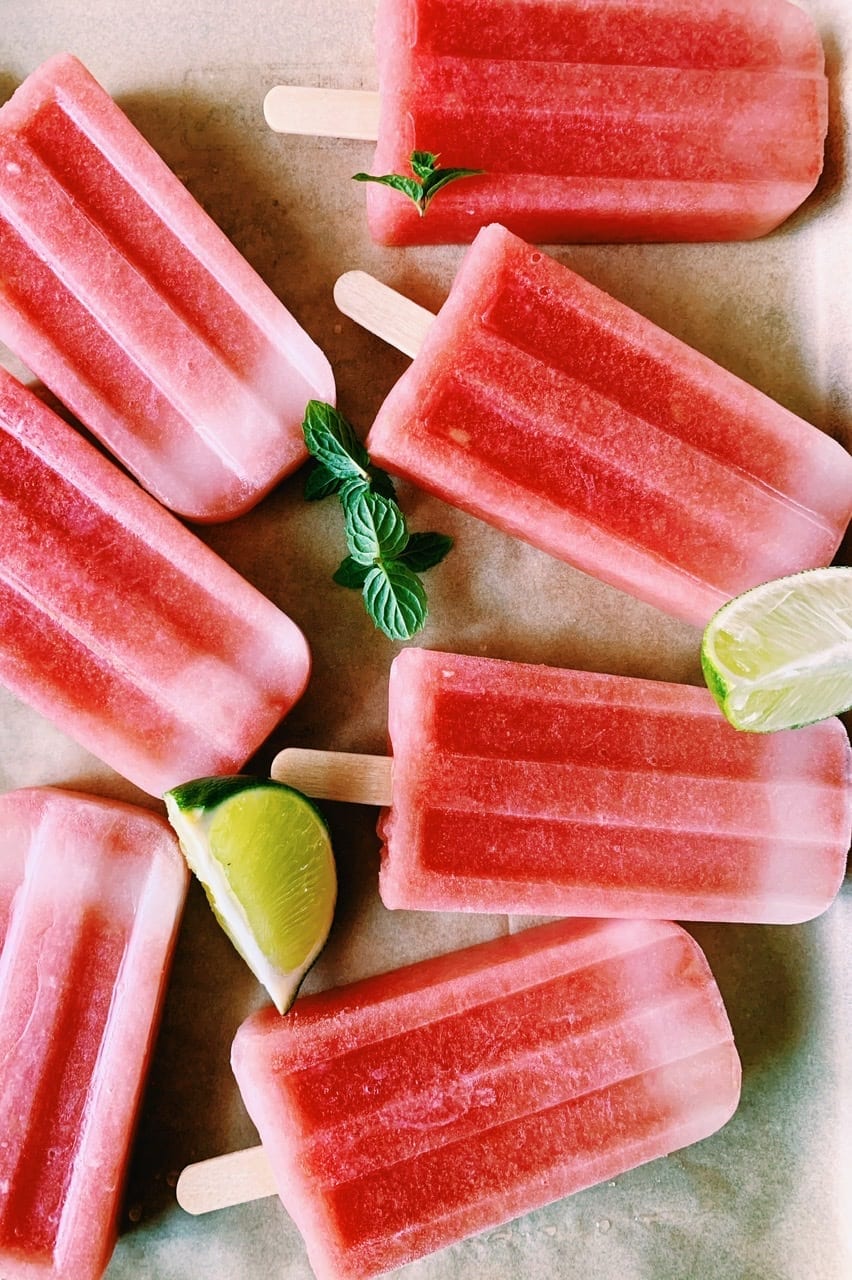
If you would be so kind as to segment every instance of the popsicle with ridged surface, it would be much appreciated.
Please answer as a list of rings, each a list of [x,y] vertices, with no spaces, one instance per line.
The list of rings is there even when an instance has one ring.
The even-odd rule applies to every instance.
[[[334,381],[325,356],[81,63],[62,53],[35,70],[0,111],[0,337],[161,502],[185,516],[199,521],[228,520],[248,509],[307,457],[300,425],[309,399],[334,400]]]
[[[852,826],[852,757],[845,728],[838,719],[771,735],[746,735],[731,729],[705,688],[408,648],[395,659],[390,675],[388,728],[392,754],[392,798],[379,823],[383,843],[379,890],[386,906],[401,908],[792,923],[808,919],[828,908],[842,886]]]
[[[811,16],[784,0],[505,0],[380,0],[376,20],[380,97],[378,140],[372,173],[407,173],[412,150],[439,153],[441,166],[484,170],[486,174],[445,188],[421,218],[412,203],[386,187],[368,187],[368,217],[373,237],[384,244],[466,242],[485,224],[496,220],[528,239],[541,242],[749,239],[769,232],[797,208],[815,186],[821,170],[827,121],[827,84],[822,46]]]
[[[264,1009],[244,1022],[233,1043],[232,1063],[246,1105],[257,1126],[283,1201],[305,1238],[309,1259],[319,1280],[364,1280],[705,1137],[724,1124],[737,1106],[741,1070],[720,995],[699,948],[678,926],[650,921],[561,921],[299,1000],[286,1018]]]
[[[15,791],[0,797],[0,1095],[0,1272],[5,1280],[96,1280],[105,1270],[115,1242],[127,1160],[189,875],[168,824],[159,816],[125,804],[48,788]]]
[[[120,773],[155,796],[192,777],[237,772],[301,695],[310,671],[307,642],[292,621],[13,377],[0,369],[0,681]]]
[[[482,230],[464,258],[447,300],[427,331],[413,363],[383,402],[366,442],[374,462],[461,508],[585,571],[699,627],[728,599],[765,580],[831,562],[852,515],[852,457],[839,443],[499,225]],[[347,310],[370,328],[372,313]],[[338,281],[338,299],[349,276]],[[381,312],[387,329],[387,300]]]

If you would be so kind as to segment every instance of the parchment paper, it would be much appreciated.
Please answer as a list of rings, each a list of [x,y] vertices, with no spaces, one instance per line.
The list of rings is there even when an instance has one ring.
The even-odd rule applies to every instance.
[[[362,266],[436,310],[451,283],[462,248],[382,250],[369,243],[363,215],[364,192],[349,176],[370,164],[371,144],[276,137],[263,124],[261,99],[274,82],[373,88],[372,0],[245,0],[239,5],[209,0],[87,0],[2,0],[0,7],[0,100],[46,57],[64,48],[79,55],[332,359],[343,410],[362,432],[407,361],[336,312],[330,291],[339,272]],[[847,1280],[852,1274],[849,1074],[852,898],[848,890],[822,919],[798,928],[694,925],[725,997],[744,1066],[743,1104],[729,1126],[709,1140],[418,1263],[403,1272],[413,1280],[508,1280],[519,1275],[586,1280]],[[559,248],[556,256],[852,448],[852,242],[848,175],[852,40],[851,0],[805,0],[824,36],[832,87],[828,167],[817,193],[783,230],[749,245]],[[264,995],[226,941],[195,884],[191,892],[136,1143],[120,1240],[107,1280],[307,1280],[311,1275],[298,1233],[275,1198],[194,1220],[177,1208],[172,1185],[184,1164],[257,1141],[227,1065],[231,1035]],[[427,646],[699,684],[698,632],[402,485],[400,498],[413,528],[446,530],[458,539],[450,559],[426,578],[432,617],[419,642]],[[246,518],[200,532],[215,549],[295,619],[312,643],[315,674],[304,699],[252,764],[262,771],[284,744],[377,752],[385,748],[386,674],[397,647],[374,631],[357,597],[330,582],[344,548],[336,504],[305,504],[301,475],[285,483]],[[309,979],[308,989],[330,985],[516,927],[519,920],[388,913],[378,900],[375,810],[329,805],[340,871],[340,904],[330,944]],[[53,782],[154,804],[0,688],[0,789]]]

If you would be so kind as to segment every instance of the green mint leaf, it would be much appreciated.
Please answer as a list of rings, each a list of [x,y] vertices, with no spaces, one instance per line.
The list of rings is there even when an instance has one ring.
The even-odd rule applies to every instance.
[[[424,181],[421,200],[424,212],[429,203],[438,192],[449,184],[458,180],[482,175],[484,171],[471,169],[451,169],[437,169]]]
[[[404,194],[414,201],[419,207],[422,191],[420,183],[416,178],[411,178],[396,174],[389,174],[380,176],[363,173],[357,173],[353,176],[353,180],[361,182],[372,182],[387,186]]]
[[[427,611],[425,591],[417,574],[440,562],[452,546],[452,539],[436,533],[409,534],[404,516],[395,500],[394,484],[389,475],[371,463],[368,453],[348,423],[332,406],[318,401],[308,403],[303,427],[306,443],[315,461],[305,485],[305,497],[311,501],[336,493],[343,509],[348,554],[333,575],[333,581],[346,588],[360,589],[368,612],[375,625],[391,639],[408,640],[423,627]],[[422,170],[434,159],[429,152],[417,158]]]
[[[316,459],[333,475],[342,480],[355,479],[368,480],[369,456],[349,424],[335,408],[323,402],[313,400],[308,403],[303,428],[304,439],[309,452]]]
[[[453,539],[448,536],[433,532],[412,533],[402,553],[398,558],[400,562],[415,572],[423,572],[435,566],[443,560],[453,546]]]
[[[321,463],[316,462],[309,473],[305,482],[304,491],[304,498],[309,501],[317,501],[336,493],[340,486],[340,479],[331,471]]]
[[[409,537],[404,517],[396,503],[367,489],[349,493],[344,502],[345,527],[348,549],[353,559],[362,564],[371,565],[379,560],[394,560],[404,549]]]
[[[339,483],[338,494],[344,511],[357,500],[360,496],[369,491],[369,481],[359,478],[352,478]]]
[[[353,175],[353,180],[364,182],[376,182],[403,193],[414,202],[423,217],[431,200],[444,187],[457,180],[481,175],[484,171],[464,168],[437,168],[438,154],[426,151],[413,151],[409,161],[414,177],[398,174],[374,175],[359,173]]]
[[[368,612],[375,625],[390,638],[396,640],[409,640],[423,627],[427,614],[426,596],[422,585],[415,573],[398,561],[374,566],[369,572],[363,588],[363,595]]]
[[[413,172],[423,185],[431,177],[437,167],[438,155],[427,151],[413,151],[409,162]]]
[[[351,556],[347,556],[341,563],[337,570],[332,576],[334,581],[339,585],[360,590],[364,587],[367,578],[370,572],[370,567],[354,560]]]

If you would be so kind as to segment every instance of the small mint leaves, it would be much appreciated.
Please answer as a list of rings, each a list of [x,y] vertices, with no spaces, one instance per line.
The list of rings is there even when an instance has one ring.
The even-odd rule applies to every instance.
[[[353,180],[361,182],[374,182],[387,186],[404,194],[414,202],[421,216],[425,214],[429,204],[438,191],[457,180],[481,175],[485,171],[460,168],[437,168],[439,155],[425,151],[413,151],[409,161],[414,177],[396,174],[390,174],[379,176],[362,173],[353,174]]]
[[[336,493],[342,505],[348,553],[332,577],[341,586],[361,590],[370,619],[392,640],[411,639],[423,627],[427,612],[426,595],[418,574],[438,564],[452,547],[452,538],[434,532],[410,534],[396,499],[393,483],[387,473],[372,465],[369,456],[349,424],[332,406],[318,401],[308,403],[303,429],[306,446],[316,461],[306,481],[304,493],[308,500],[318,500]]]

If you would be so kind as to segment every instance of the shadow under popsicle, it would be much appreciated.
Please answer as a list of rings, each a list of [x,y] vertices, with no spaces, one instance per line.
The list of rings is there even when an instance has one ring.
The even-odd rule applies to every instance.
[[[0,106],[9,98],[10,98],[20,83],[20,79],[12,76],[0,70]]]

